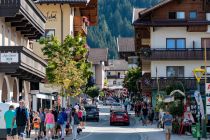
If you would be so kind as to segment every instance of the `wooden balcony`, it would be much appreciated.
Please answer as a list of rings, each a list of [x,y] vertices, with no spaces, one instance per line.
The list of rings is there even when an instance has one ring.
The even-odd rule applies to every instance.
[[[16,27],[16,31],[20,31],[24,36],[24,37],[28,37],[30,39],[36,39],[44,35],[45,29],[45,23],[46,19],[45,18],[35,5],[32,0],[0,0],[0,17],[4,17],[5,18],[5,22],[10,22],[12,27]]]
[[[196,79],[193,77],[184,77],[180,78],[182,77],[178,78],[179,77],[175,78],[163,77],[159,77],[157,81],[157,78],[153,77],[152,76],[151,81],[152,89],[158,89],[158,84],[159,86],[159,90],[163,90],[168,86],[176,84],[182,84],[184,86],[185,90],[193,90],[197,89],[196,84]],[[202,89],[205,82],[204,79],[201,79],[200,85],[201,83],[201,87]],[[207,82],[210,82],[210,78],[207,78]]]
[[[46,61],[41,58],[26,48],[22,46],[2,46],[4,47],[0,47],[0,72],[5,73],[12,76],[17,77],[21,79],[35,82],[40,81],[44,79],[46,75],[45,70],[45,68],[47,65]]]
[[[158,49],[149,49],[149,48],[141,51],[141,59],[144,60],[204,60],[204,50],[203,48],[199,48],[193,49],[194,48],[178,49],[168,49],[164,48]],[[207,50],[207,56],[210,56],[210,50],[208,47]],[[208,60],[210,60],[210,57],[207,57]]]
[[[86,36],[87,34],[87,25],[86,24],[81,16],[75,16],[74,19],[74,28],[75,34],[78,34],[79,33]]]

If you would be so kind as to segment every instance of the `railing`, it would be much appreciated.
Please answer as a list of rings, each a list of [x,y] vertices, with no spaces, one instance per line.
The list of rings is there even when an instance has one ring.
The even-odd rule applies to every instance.
[[[179,77],[174,78],[164,77],[159,77],[157,81],[157,78],[153,77],[151,79],[152,83],[152,85],[151,83],[153,89],[158,89],[158,85],[159,86],[159,90],[163,90],[164,89],[168,86],[174,85],[175,84],[179,84],[181,83],[184,87],[185,88],[191,90],[198,88],[196,86],[196,79],[193,77],[181,77],[183,78]],[[200,84],[203,85],[205,81],[203,80],[205,79],[201,79],[201,80]],[[210,78],[207,78],[207,82],[210,82]]]
[[[146,56],[145,56],[143,51],[141,57],[142,59],[151,60],[203,60],[204,58],[204,48],[193,48],[177,49],[173,49],[160,48],[156,49],[153,49],[147,50],[147,54],[150,54]],[[207,56],[210,56],[210,48],[207,48]],[[209,60],[210,60],[210,57],[206,58]]]
[[[12,65],[15,63],[25,67],[29,69],[30,70],[34,71],[43,75],[44,77],[45,73],[45,66],[47,65],[46,61],[41,58],[26,48],[22,46],[1,46],[0,49],[0,63],[5,63]],[[3,55],[5,56],[2,56]]]
[[[74,25],[75,31],[80,32],[81,32],[82,29],[84,33],[87,34],[87,28],[86,24],[83,20],[83,18],[79,16],[75,16],[74,19]]]
[[[33,26],[37,26],[38,29],[41,29],[41,33],[43,33],[45,28],[45,18],[32,1],[33,0],[0,0],[0,17],[15,17],[17,13],[18,14],[22,14]]]

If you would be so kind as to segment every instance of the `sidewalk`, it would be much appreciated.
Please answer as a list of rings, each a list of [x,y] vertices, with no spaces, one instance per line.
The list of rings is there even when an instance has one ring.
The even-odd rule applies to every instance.
[[[140,140],[165,140],[165,133],[163,129],[157,128],[157,127],[156,123],[152,125],[142,126],[142,124],[143,123],[139,122],[138,118],[135,117],[136,123],[136,127],[135,125],[136,131],[140,134],[142,139]],[[172,134],[171,139],[172,140],[197,140],[191,136],[182,135]]]

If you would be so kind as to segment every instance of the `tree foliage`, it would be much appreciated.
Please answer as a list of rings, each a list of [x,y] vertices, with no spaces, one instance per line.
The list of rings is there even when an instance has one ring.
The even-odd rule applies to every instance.
[[[124,80],[123,84],[124,82],[124,87],[125,87],[127,88],[129,92],[134,92],[134,93],[138,91],[137,83],[139,79],[141,76],[141,70],[138,66],[138,68],[134,68],[130,69],[129,70],[125,76]]]
[[[149,7],[153,5],[159,1],[160,0],[98,0],[99,16],[98,21],[98,25],[93,27],[89,27],[88,36],[88,43],[91,47],[96,48],[109,48],[109,58],[118,58],[116,39],[118,37],[133,37],[134,35],[134,30],[132,24],[132,13],[133,7],[137,7],[142,8]]]
[[[88,50],[85,46],[86,41],[84,40],[86,39],[79,36],[73,37],[69,35],[67,35],[63,43],[60,43],[57,38],[53,37],[53,36],[49,38],[42,38],[39,43],[44,45],[44,46],[42,50],[45,56],[47,56],[48,60],[48,65],[46,69],[46,73],[49,83],[54,84],[58,86],[61,86],[62,88],[61,94],[64,96],[75,96],[81,93],[82,92],[81,88],[85,86],[87,82],[87,80],[90,76],[92,74],[91,69],[91,65],[86,59],[87,54]]]
[[[86,92],[86,94],[90,96],[92,98],[98,97],[100,93],[100,89],[98,87],[94,86],[93,87],[89,87]]]

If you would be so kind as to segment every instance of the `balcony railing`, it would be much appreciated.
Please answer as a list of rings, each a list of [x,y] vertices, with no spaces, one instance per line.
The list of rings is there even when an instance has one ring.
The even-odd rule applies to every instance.
[[[38,77],[40,80],[45,78],[46,74],[45,72],[45,68],[47,64],[46,61],[41,58],[26,48],[22,46],[3,46],[5,47],[0,47],[0,72],[8,73],[9,74],[15,76],[23,76],[22,79],[26,78],[31,80],[35,79],[35,77]],[[30,75],[30,77],[27,77],[27,75]]]
[[[158,85],[159,86],[159,90],[163,90],[167,87],[175,84],[178,84],[184,87],[186,91],[187,90],[195,90],[197,88],[196,85],[196,79],[193,77],[186,77],[180,78],[182,77],[178,78],[179,77],[175,78],[163,77],[159,77],[157,81],[157,78],[153,77],[151,79],[152,83],[151,86],[152,84],[152,89],[158,89]],[[204,85],[205,82],[204,79],[201,79],[201,80],[200,84],[203,85]],[[207,78],[207,82],[210,82],[210,78]]]
[[[75,16],[74,19],[74,29],[76,33],[82,33],[86,35],[87,35],[87,26],[85,22],[84,22],[82,17],[80,16]]]
[[[159,48],[157,49],[148,49],[141,52],[141,59],[146,60],[203,60],[204,58],[204,48],[193,48],[177,49],[173,49]],[[210,56],[210,48],[207,48],[207,52],[206,50],[207,56]],[[206,58],[209,60],[210,60],[210,57]]]
[[[19,31],[23,31],[20,33],[27,37],[35,39],[39,37],[44,34],[45,28],[45,23],[46,19],[35,5],[32,0],[0,0],[0,17],[5,17],[5,22],[10,22],[12,27],[17,27],[18,32]]]

